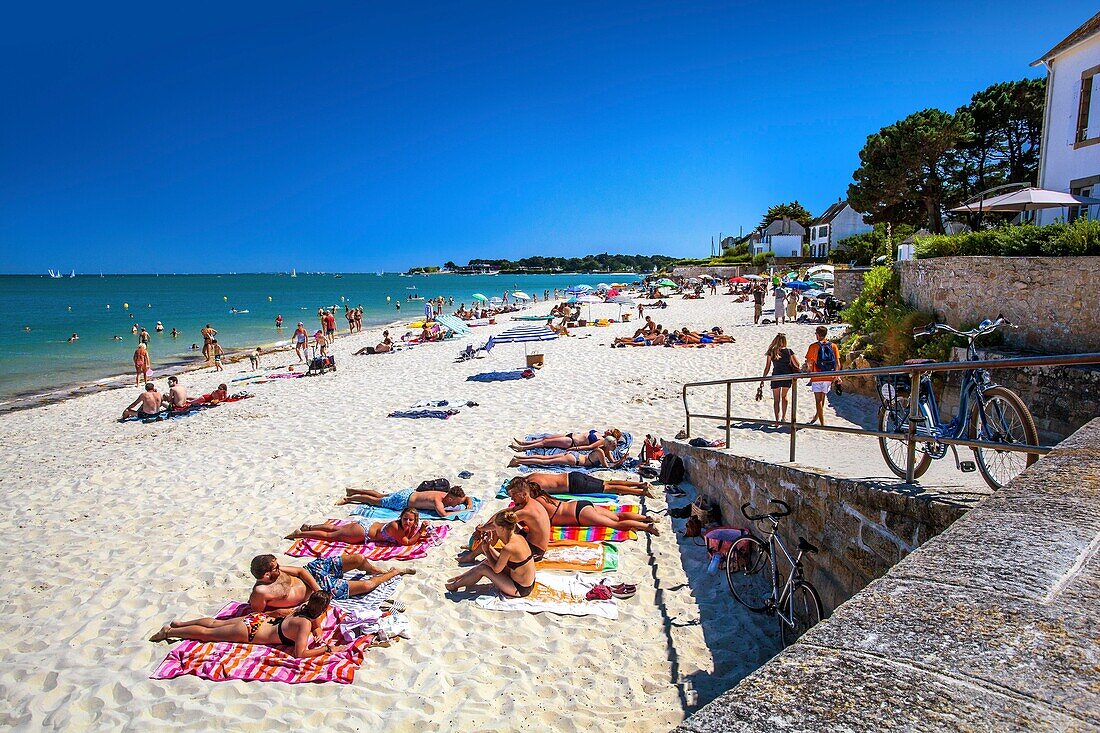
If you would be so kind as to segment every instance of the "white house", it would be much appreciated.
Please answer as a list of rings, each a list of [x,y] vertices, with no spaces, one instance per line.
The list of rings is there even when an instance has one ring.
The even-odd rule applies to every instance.
[[[848,237],[873,231],[873,227],[865,221],[865,215],[854,210],[846,200],[840,200],[832,205],[819,217],[812,222],[810,229],[810,237],[809,244],[811,257],[827,257],[837,246],[838,242]]]
[[[1031,65],[1045,65],[1048,72],[1038,187],[1090,196],[1100,195],[1100,12],[1090,19]],[[1037,223],[1048,224],[1067,216],[1067,209],[1049,209],[1038,212]],[[1068,210],[1068,219],[1083,215],[1094,218],[1100,214],[1100,206]]]
[[[772,252],[775,257],[797,258],[802,256],[802,247],[806,231],[803,226],[789,218],[772,220],[760,233],[760,239],[752,243],[753,255],[765,252]]]

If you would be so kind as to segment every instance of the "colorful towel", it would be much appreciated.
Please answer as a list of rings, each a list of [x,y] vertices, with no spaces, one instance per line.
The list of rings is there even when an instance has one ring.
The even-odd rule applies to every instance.
[[[532,613],[548,612],[563,615],[583,616],[590,615],[612,620],[618,619],[618,610],[614,600],[598,601],[587,601],[585,595],[595,583],[584,580],[580,574],[564,575],[549,573],[539,570],[536,575],[536,582],[531,594],[523,598],[506,598],[495,594],[478,596],[475,600],[475,604],[483,609],[499,611],[520,611]]]
[[[351,544],[313,539],[296,539],[285,554],[295,557],[336,557],[343,553],[362,555],[369,559],[382,561],[393,560],[406,561],[425,557],[429,549],[441,543],[449,531],[447,525],[429,528],[429,537],[418,544],[406,546],[369,542],[362,544]],[[343,520],[327,520],[339,525],[349,523]]]
[[[356,641],[343,653],[329,654],[309,659],[298,659],[277,647],[239,643],[184,641],[174,646],[152,674],[151,679],[169,679],[189,674],[211,681],[241,680],[246,681],[276,681],[290,684],[321,682],[351,683],[372,637],[367,637]],[[347,641],[338,628],[345,616],[344,611],[334,607],[329,610],[323,624],[323,638],[343,643]],[[250,610],[247,604],[232,602],[223,607],[215,617],[226,618],[247,614]]]
[[[536,563],[537,570],[549,570],[591,572],[616,572],[619,567],[619,552],[616,545],[609,543],[597,543],[581,542],[571,543],[564,542],[550,546],[543,558]]]
[[[605,527],[555,526],[551,530],[550,541],[551,545],[564,540],[572,542],[619,542],[637,539],[637,533],[632,530],[617,530]]]
[[[462,512],[451,514],[445,517],[439,516],[435,511],[427,510],[420,511],[421,518],[429,520],[469,522],[478,512],[483,502],[479,498],[471,497],[472,507]],[[388,521],[399,518],[400,512],[385,508],[366,505],[359,505],[351,511],[351,515],[379,521]]]
[[[382,603],[396,594],[402,579],[400,575],[381,584],[373,591],[367,594],[333,601],[334,605],[344,612],[344,617],[340,620],[339,628],[345,638],[357,638],[367,633],[374,633],[380,628],[379,623],[384,615],[380,609]],[[368,579],[369,575],[357,571],[344,576],[348,580],[359,580]]]

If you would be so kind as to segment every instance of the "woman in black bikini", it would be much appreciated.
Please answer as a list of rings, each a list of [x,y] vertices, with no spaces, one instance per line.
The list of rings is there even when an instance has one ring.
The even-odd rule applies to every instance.
[[[266,613],[256,613],[228,619],[202,618],[189,621],[172,621],[149,639],[154,642],[167,641],[171,639],[195,640],[205,642],[224,642],[292,647],[290,654],[297,658],[311,658],[331,653],[338,653],[347,650],[347,645],[334,646],[327,643],[314,649],[309,648],[312,638],[320,629],[322,621],[331,601],[331,595],[324,591],[315,591],[291,616],[278,616]]]
[[[532,449],[543,448],[555,448],[580,451],[591,450],[600,446],[602,442],[597,430],[590,429],[586,431],[577,431],[564,434],[557,434],[530,441],[513,440],[511,447],[514,451],[521,452]],[[616,442],[622,438],[622,431],[612,428],[604,431],[603,436],[612,436]]]
[[[463,574],[450,579],[445,586],[448,591],[454,592],[464,587],[471,586],[486,577],[499,592],[510,597],[527,597],[535,586],[535,560],[528,542],[516,531],[517,517],[515,512],[505,511],[498,514],[494,522],[497,528],[495,543],[489,532],[482,532],[481,540],[486,559]]]
[[[581,446],[558,454],[548,455],[516,456],[509,462],[508,467],[529,466],[542,466],[553,465],[576,466],[584,468],[616,468],[626,461],[627,455],[626,450],[617,458],[611,457],[617,445],[617,438],[609,431],[600,442],[587,446]]]
[[[543,505],[550,517],[551,526],[594,526],[607,527],[618,530],[634,530],[659,535],[653,518],[635,512],[615,512],[598,506],[587,500],[566,501],[555,499],[541,489],[533,487],[529,489],[532,499]]]

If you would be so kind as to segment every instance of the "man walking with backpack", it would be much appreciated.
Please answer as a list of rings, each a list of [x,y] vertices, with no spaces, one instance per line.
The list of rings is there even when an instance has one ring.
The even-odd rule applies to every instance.
[[[824,427],[824,407],[825,399],[834,382],[839,382],[839,377],[827,373],[838,371],[840,359],[837,347],[827,339],[828,329],[824,326],[818,326],[816,330],[816,341],[809,346],[803,368],[812,373],[819,373],[824,376],[811,377],[810,382],[811,389],[814,394],[816,410],[815,416],[810,422],[818,421]]]

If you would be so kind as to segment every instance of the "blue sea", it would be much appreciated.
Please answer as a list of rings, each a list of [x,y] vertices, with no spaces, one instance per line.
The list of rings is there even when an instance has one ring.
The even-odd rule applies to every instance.
[[[149,330],[154,376],[203,358],[189,347],[203,342],[199,331],[207,322],[217,329],[219,342],[228,352],[287,342],[299,320],[312,332],[317,329],[317,308],[337,306],[338,328],[346,334],[345,305],[364,307],[364,327],[418,319],[423,313],[423,301],[408,301],[410,295],[455,297],[455,304],[471,304],[474,292],[498,298],[506,291],[520,290],[543,299],[544,291],[574,285],[632,281],[636,277],[619,273],[603,275],[463,275],[404,276],[396,274],[346,274],[342,276],[298,273],[295,278],[285,274],[193,275],[88,275],[55,279],[44,276],[0,276],[0,317],[6,346],[0,352],[0,401],[23,395],[38,394],[132,372],[132,355],[138,339],[130,330],[136,324]],[[275,329],[275,316],[283,315],[284,328]],[[159,320],[166,329],[159,334],[153,329]],[[531,312],[547,312],[540,301]],[[66,341],[75,332],[80,337],[74,343]],[[169,335],[174,327],[181,334],[175,339]]]

